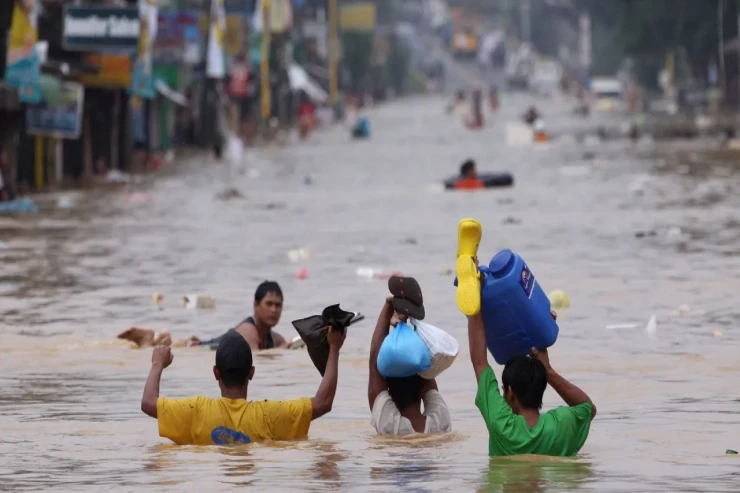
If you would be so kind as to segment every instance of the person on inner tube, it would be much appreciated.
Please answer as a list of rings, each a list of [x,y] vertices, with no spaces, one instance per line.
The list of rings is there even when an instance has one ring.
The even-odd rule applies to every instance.
[[[377,366],[377,358],[382,344],[391,327],[411,316],[420,321],[425,315],[420,287],[415,279],[394,276],[389,279],[389,289],[394,296],[387,297],[380,313],[372,339],[369,360],[368,400],[371,413],[371,423],[378,434],[395,435],[405,435],[417,433],[439,433],[451,431],[451,420],[448,407],[439,392],[435,379],[425,379],[418,375],[402,378],[386,378],[381,375]],[[423,402],[425,411],[420,410]]]
[[[478,178],[475,161],[471,159],[467,159],[460,167],[460,175],[455,183],[455,189],[481,189],[485,187],[483,181]]]

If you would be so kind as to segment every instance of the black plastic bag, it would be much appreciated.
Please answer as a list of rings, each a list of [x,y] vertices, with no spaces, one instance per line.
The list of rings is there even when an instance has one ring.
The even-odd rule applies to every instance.
[[[323,329],[328,326],[333,330],[340,330],[345,331],[348,326],[364,318],[361,314],[342,310],[339,304],[325,307],[321,315],[316,315],[291,322],[306,345],[307,350],[312,361],[319,372],[323,376],[325,372],[328,360],[330,347],[325,333]]]

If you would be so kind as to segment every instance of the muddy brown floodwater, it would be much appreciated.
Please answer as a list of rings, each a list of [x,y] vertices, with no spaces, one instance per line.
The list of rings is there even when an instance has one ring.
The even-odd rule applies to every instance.
[[[95,191],[78,196],[75,210],[44,209],[36,216],[0,218],[0,485],[1,491],[238,491],[247,485],[263,491],[475,491],[536,492],[739,491],[738,456],[725,455],[725,449],[740,449],[738,329],[740,280],[740,176],[736,155],[704,152],[711,144],[659,145],[616,142],[594,145],[571,143],[515,148],[505,146],[505,127],[530,101],[512,95],[487,130],[473,133],[443,114],[444,99],[432,97],[406,100],[372,110],[373,140],[352,143],[343,129],[314,135],[309,142],[249,153],[247,172],[195,159],[137,188],[133,199],[129,190]],[[290,320],[314,314],[332,302],[367,314],[367,320],[352,328],[341,357],[339,389],[332,414],[312,424],[309,441],[233,448],[175,446],[158,437],[156,422],[140,413],[139,403],[150,360],[150,350],[133,351],[112,338],[131,324],[170,329],[174,336],[214,336],[250,314],[252,290],[265,278],[280,281],[285,292],[285,312],[277,331],[294,336]],[[453,278],[443,273],[454,266],[457,221],[470,215],[485,225],[480,257],[489,259],[499,248],[510,247],[521,252],[546,290],[564,289],[573,307],[560,313],[561,336],[551,352],[552,365],[591,394],[599,409],[587,443],[577,459],[516,458],[488,460],[486,430],[474,405],[475,385],[466,342],[465,321],[454,304]],[[374,320],[386,294],[386,282],[358,279],[355,269],[364,266],[400,271],[418,278],[424,291],[428,321],[451,332],[461,343],[462,353],[438,383],[452,411],[454,433],[445,436],[391,441],[373,436],[366,397],[368,348]],[[255,377],[248,394],[254,399],[311,396],[320,378],[304,351],[258,354]],[[163,396],[217,395],[212,351],[180,348],[162,380]],[[509,170],[517,176],[515,188],[474,193],[443,192],[437,184],[469,156],[477,159],[481,171]],[[181,306],[182,295],[207,292],[217,299],[216,311],[189,311]],[[551,130],[571,124],[567,104],[541,103]],[[288,249],[310,247],[313,258],[293,265],[285,258]],[[242,191],[246,197],[223,202],[215,197],[230,185]],[[545,395],[546,409],[561,403],[551,388]],[[658,330],[650,336],[644,328],[654,313]],[[161,311],[152,304],[154,291],[165,295]],[[295,272],[305,266],[308,279],[295,280]],[[636,324],[636,328],[606,329],[611,324]],[[679,315],[680,305],[688,305],[692,313]]]

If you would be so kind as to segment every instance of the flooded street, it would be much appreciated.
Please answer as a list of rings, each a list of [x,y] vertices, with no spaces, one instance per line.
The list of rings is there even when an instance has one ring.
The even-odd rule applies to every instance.
[[[249,152],[245,172],[194,159],[136,189],[138,199],[130,190],[96,191],[79,196],[76,209],[46,211],[34,216],[0,219],[0,491],[236,491],[248,486],[266,491],[447,491],[534,492],[739,491],[738,455],[725,455],[725,450],[740,448],[740,397],[737,389],[740,304],[740,171],[737,156],[694,152],[689,147],[613,142],[595,145],[556,142],[539,147],[506,147],[505,128],[531,102],[523,96],[510,96],[484,132],[467,131],[458,121],[444,115],[442,97],[408,99],[371,110],[373,139],[354,143],[340,127],[313,136],[307,143]],[[365,313],[368,319],[351,328],[340,359],[339,387],[332,413],[312,424],[309,441],[233,448],[175,446],[158,437],[156,421],[141,414],[140,401],[152,351],[135,351],[113,338],[131,325],[171,330],[174,338],[216,336],[250,314],[254,289],[264,279],[278,280],[285,292],[285,309],[277,332],[294,337],[291,320],[318,313],[330,303]],[[474,403],[476,386],[468,352],[465,320],[455,305],[453,278],[444,271],[454,268],[457,222],[470,215],[483,223],[482,262],[507,246],[522,254],[546,290],[564,289],[573,307],[560,313],[560,337],[550,352],[553,367],[588,392],[599,408],[589,438],[577,459],[487,458],[487,431]],[[441,437],[391,441],[374,437],[367,401],[367,360],[372,329],[388,289],[385,281],[358,279],[357,267],[399,270],[418,279],[424,292],[427,321],[451,332],[462,345],[457,362],[437,380],[452,413],[454,434]],[[256,374],[248,390],[251,400],[313,396],[321,379],[304,350],[256,354]],[[163,374],[161,393],[166,396],[219,395],[211,370],[215,353],[202,348],[174,349],[175,361]],[[509,170],[515,175],[515,188],[477,193],[444,192],[439,184],[468,156],[477,159],[479,172]],[[572,123],[568,105],[553,102],[541,105],[551,131]],[[182,295],[206,292],[217,299],[216,311],[184,310]],[[285,252],[305,246],[313,251],[312,260],[290,264]],[[216,196],[232,185],[246,197],[223,202]],[[544,395],[547,410],[562,403],[551,388]],[[161,311],[151,301],[155,291],[165,295]],[[652,314],[658,321],[653,336],[644,329]],[[305,266],[308,279],[295,280],[295,272]],[[636,324],[636,328],[606,329],[613,324]],[[688,305],[693,313],[679,315],[679,306]]]

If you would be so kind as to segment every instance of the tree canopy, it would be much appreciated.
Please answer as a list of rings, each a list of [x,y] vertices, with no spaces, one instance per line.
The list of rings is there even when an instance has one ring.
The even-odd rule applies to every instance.
[[[738,1],[731,0],[576,0],[575,7],[590,12],[595,30],[613,31],[615,43],[611,49],[621,51],[634,59],[637,73],[645,84],[655,85],[655,75],[663,65],[667,53],[683,54],[689,70],[695,78],[702,79],[706,76],[708,65],[718,62],[720,31],[719,19],[720,7],[723,13],[723,35],[724,39],[737,37],[737,23]]]

